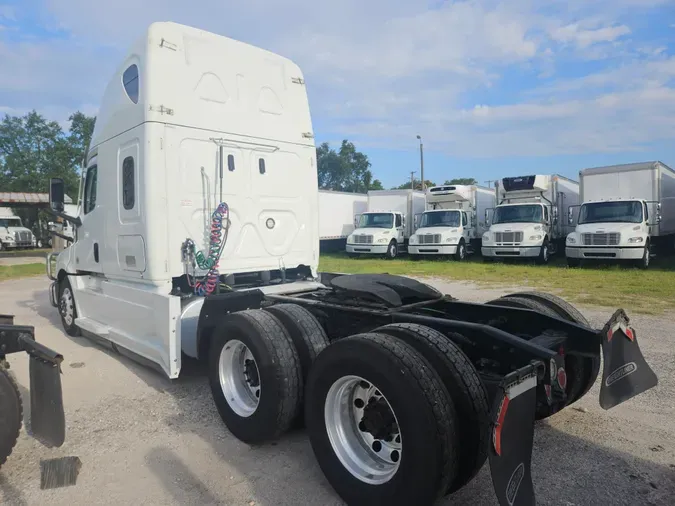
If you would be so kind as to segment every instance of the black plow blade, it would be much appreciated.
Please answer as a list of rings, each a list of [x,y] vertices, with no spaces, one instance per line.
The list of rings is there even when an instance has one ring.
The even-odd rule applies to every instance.
[[[63,402],[60,364],[64,357],[36,342],[25,341],[24,346],[30,357],[29,361],[31,418],[30,429],[30,434],[44,445],[50,447],[60,447],[65,441],[65,416]]]
[[[492,444],[489,454],[490,470],[496,495],[501,506],[531,506],[535,504],[535,498],[531,472],[531,460],[533,445],[536,398],[537,377],[534,373],[520,378],[515,382],[507,376],[502,383],[493,408]]]
[[[603,368],[602,383],[600,393],[600,404],[603,409],[607,410],[658,385],[658,378],[649,366],[643,356],[638,344],[636,331],[629,324],[629,320],[623,310],[617,310],[602,330]]]

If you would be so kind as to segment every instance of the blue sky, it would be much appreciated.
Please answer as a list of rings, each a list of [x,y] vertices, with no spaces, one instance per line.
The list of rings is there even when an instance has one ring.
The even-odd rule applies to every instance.
[[[482,182],[506,176],[556,172],[573,177],[585,167],[658,158],[675,168],[675,0],[522,0],[496,1],[346,0],[327,2],[304,0],[115,0],[0,0],[0,113],[21,114],[33,108],[62,123],[76,108],[93,115],[106,83],[129,44],[153,21],[176,21],[239,39],[287,56],[297,62],[305,73],[317,141],[328,141],[336,146],[346,137],[371,158],[374,174],[389,187],[408,180],[410,170],[419,170],[418,134],[422,135],[425,147],[425,177],[438,182],[454,177],[474,177]]]

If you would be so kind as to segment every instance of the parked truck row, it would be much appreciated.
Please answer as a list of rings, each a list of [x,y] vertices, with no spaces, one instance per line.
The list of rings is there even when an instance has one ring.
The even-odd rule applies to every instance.
[[[565,254],[569,267],[577,267],[585,260],[630,261],[645,269],[657,251],[667,254],[675,253],[675,171],[659,161],[580,170],[578,182],[557,174],[507,177],[497,181],[493,189],[472,185],[446,185],[429,188],[425,193],[409,190],[371,191],[361,196],[360,204],[367,206],[367,212],[354,215],[354,229],[347,237],[346,251],[351,255],[384,255],[390,259],[405,251],[413,259],[424,255],[442,256],[463,260],[469,255],[479,252],[487,262],[499,259],[533,259],[540,264],[548,263],[552,255]],[[339,209],[334,201],[330,213],[325,213],[332,219],[339,217],[344,223],[343,228],[348,229],[349,208]]]
[[[299,67],[286,58],[234,40],[175,23],[154,23],[129,51],[107,86],[82,171],[81,198],[74,217],[64,211],[64,181],[54,178],[50,185],[51,212],[75,227],[74,241],[47,264],[51,300],[68,335],[85,337],[157,369],[170,378],[180,377],[183,355],[205,362],[213,400],[229,433],[248,444],[263,444],[304,422],[318,465],[335,491],[348,505],[429,505],[467,485],[489,460],[495,495],[500,505],[535,504],[531,467],[534,420],[550,417],[583,397],[601,375],[600,405],[607,410],[655,386],[658,380],[641,354],[636,333],[623,310],[617,310],[602,329],[594,329],[575,308],[553,295],[531,292],[512,294],[483,304],[462,302],[414,279],[383,274],[344,275],[318,272],[320,234],[316,152],[304,78]],[[352,249],[371,246],[390,256],[413,235],[414,214],[426,214],[424,193],[372,194],[352,236],[370,236],[348,244]],[[463,207],[441,209],[461,214],[419,222],[434,228],[441,222],[446,244],[451,245],[465,228],[480,226],[480,195],[456,195]],[[527,215],[545,221],[544,207]]]

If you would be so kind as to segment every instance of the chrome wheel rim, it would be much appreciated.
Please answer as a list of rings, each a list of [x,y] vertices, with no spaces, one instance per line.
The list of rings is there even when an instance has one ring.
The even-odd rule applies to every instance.
[[[465,248],[463,244],[461,244],[460,247],[460,259],[464,259],[465,255]]]
[[[60,303],[60,311],[63,319],[67,326],[72,325],[74,320],[74,302],[72,292],[70,288],[66,287],[63,291],[61,296]]]
[[[335,381],[327,393],[324,410],[326,430],[332,447],[335,454],[347,471],[362,482],[375,485],[386,483],[397,473],[402,457],[402,439],[396,416],[388,401],[374,385],[359,376],[346,376]]]
[[[261,386],[260,375],[257,363],[252,353],[244,343],[238,340],[231,340],[224,345],[221,351],[219,361],[219,375],[220,383],[225,399],[232,410],[241,417],[249,417],[256,411],[259,404],[261,393]]]

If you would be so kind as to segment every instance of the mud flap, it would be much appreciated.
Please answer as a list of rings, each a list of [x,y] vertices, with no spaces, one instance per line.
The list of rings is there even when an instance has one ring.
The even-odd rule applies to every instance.
[[[21,345],[29,355],[30,399],[31,412],[29,434],[48,447],[60,447],[65,441],[65,417],[63,401],[60,364],[63,360],[63,356],[30,338],[21,336]]]
[[[658,385],[658,378],[646,362],[639,347],[635,330],[629,324],[629,320],[624,311],[620,309],[616,311],[602,330],[603,372],[599,401],[602,408],[607,410]]]
[[[535,373],[518,378],[515,382],[507,376],[500,386],[493,409],[492,443],[489,454],[490,469],[495,493],[501,506],[530,506],[536,504],[531,473],[531,460],[533,447],[537,378]]]

